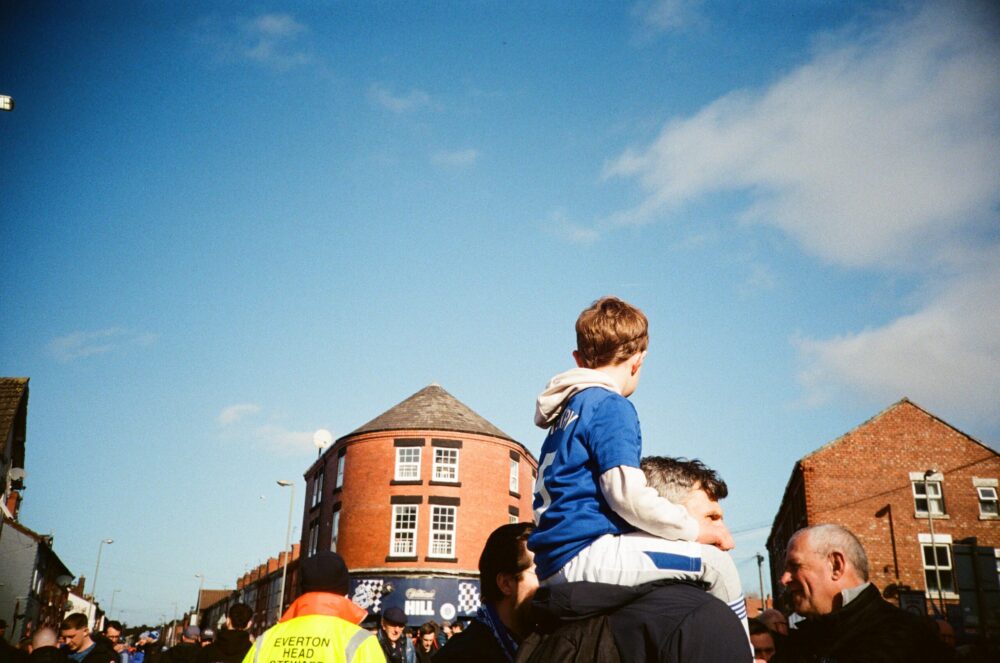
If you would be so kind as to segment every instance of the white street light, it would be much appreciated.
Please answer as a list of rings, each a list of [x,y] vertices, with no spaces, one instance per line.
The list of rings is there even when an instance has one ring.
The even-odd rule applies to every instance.
[[[198,594],[196,601],[196,605],[195,612],[193,620],[194,625],[200,626],[200,603],[204,582],[204,574],[195,574],[194,577],[200,579]]]
[[[101,556],[103,545],[114,543],[113,539],[108,538],[101,541],[99,545],[94,577],[92,584],[91,592],[92,600],[90,608],[91,617],[92,619],[96,617],[96,585],[99,572]],[[96,624],[92,625],[96,628]]]
[[[332,435],[330,431],[326,429],[319,429],[315,431],[313,438],[313,442],[318,451],[318,457],[322,455],[323,450],[331,445],[333,441]]]
[[[282,487],[291,487],[289,511],[286,535],[285,553],[281,584],[280,599],[278,614],[279,620],[284,608],[285,585],[286,581],[288,560],[290,556],[290,541],[294,500],[295,488],[294,482],[287,480],[278,480],[277,484]]]

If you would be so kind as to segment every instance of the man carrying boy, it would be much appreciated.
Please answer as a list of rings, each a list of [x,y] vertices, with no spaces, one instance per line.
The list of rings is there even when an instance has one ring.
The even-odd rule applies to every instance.
[[[648,346],[648,324],[644,313],[616,297],[603,297],[581,313],[576,324],[577,350],[572,353],[578,367],[554,377],[537,400],[535,425],[550,429],[542,448],[533,504],[537,528],[529,539],[542,585],[584,581],[633,586],[660,579],[686,579],[706,582],[709,592],[726,602],[735,611],[744,611],[741,585],[733,564],[720,547],[733,547],[725,529],[706,520],[696,521],[682,505],[670,503],[649,486],[640,467],[641,433],[636,410],[627,399],[636,389]]]

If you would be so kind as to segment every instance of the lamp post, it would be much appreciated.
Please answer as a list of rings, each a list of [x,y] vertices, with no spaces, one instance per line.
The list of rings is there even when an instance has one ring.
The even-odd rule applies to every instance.
[[[945,616],[945,610],[938,557],[936,548],[934,527],[933,523],[932,506],[928,480],[932,476],[938,472],[934,469],[929,469],[925,471],[923,478],[924,480],[925,496],[927,500],[927,515],[930,534],[930,541],[937,585],[939,604],[941,615]]]
[[[199,588],[197,597],[196,601],[196,605],[193,623],[198,626],[200,626],[200,601],[204,583],[204,574],[195,574],[194,577],[200,579]]]
[[[96,585],[99,572],[101,556],[103,545],[114,543],[113,539],[108,538],[100,541],[95,569],[94,577],[91,590],[92,599],[90,609],[91,617],[93,620],[96,616]],[[92,625],[96,628],[96,624]]]
[[[115,589],[113,591],[111,603],[109,608],[108,613],[113,619],[114,615],[113,614],[116,595],[120,593],[121,589]]]
[[[279,619],[283,611],[288,560],[290,553],[290,541],[295,488],[294,482],[287,480],[278,480],[277,484],[282,487],[291,487],[289,511],[286,535],[285,549],[285,553],[281,583],[280,600],[278,610],[278,617]]]
[[[762,572],[762,565],[765,559],[763,555],[758,552],[755,556],[758,566],[760,589],[761,606],[760,610],[761,614],[766,608],[766,602],[763,583]]]

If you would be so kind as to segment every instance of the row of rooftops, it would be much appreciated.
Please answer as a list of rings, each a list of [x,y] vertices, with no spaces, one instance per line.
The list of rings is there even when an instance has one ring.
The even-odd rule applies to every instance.
[[[255,568],[248,571],[242,576],[237,579],[237,590],[242,589],[282,569],[285,562],[285,558],[288,553],[283,551],[276,557],[270,557],[267,561],[262,563]],[[300,544],[296,543],[292,545],[291,555],[288,558],[289,563],[297,561],[300,553]]]

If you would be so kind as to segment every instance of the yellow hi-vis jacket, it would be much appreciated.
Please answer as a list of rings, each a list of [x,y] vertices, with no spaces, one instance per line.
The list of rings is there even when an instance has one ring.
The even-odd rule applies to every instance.
[[[361,619],[366,612],[343,597],[330,594],[309,593],[298,598],[286,612],[281,621],[261,635],[245,656],[242,663],[386,663],[382,650],[375,636],[348,620]]]

